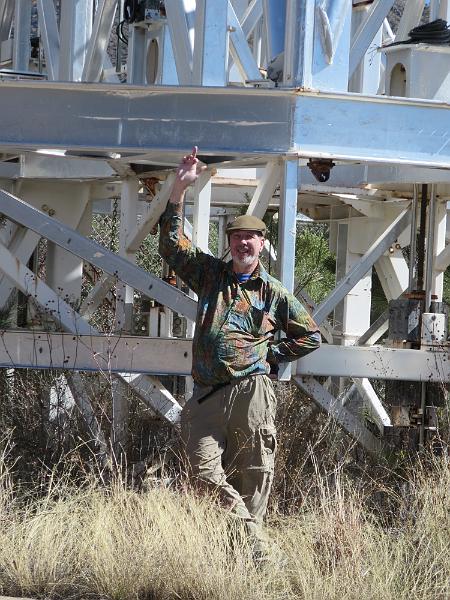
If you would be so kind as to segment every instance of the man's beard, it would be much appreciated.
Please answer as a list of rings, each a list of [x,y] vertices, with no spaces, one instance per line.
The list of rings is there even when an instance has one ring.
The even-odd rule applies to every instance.
[[[233,257],[233,261],[235,265],[239,268],[241,268],[244,270],[255,262],[256,256],[254,255],[247,254],[247,255],[241,258],[235,257]]]

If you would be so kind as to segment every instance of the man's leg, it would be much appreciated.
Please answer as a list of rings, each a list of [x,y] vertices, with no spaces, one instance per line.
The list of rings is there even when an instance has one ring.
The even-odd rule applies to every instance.
[[[264,538],[261,527],[266,511],[273,480],[276,445],[275,415],[276,409],[276,399],[271,381],[267,376],[260,375],[242,379],[234,384],[230,395],[227,408],[229,415],[228,419],[227,446],[223,458],[223,462],[228,481],[238,492],[242,498],[257,527],[253,530],[257,538],[262,542]]]
[[[199,402],[195,393],[185,406],[182,412],[181,421],[181,429],[182,439],[192,476],[194,477],[197,487],[206,488],[211,492],[217,494],[221,505],[230,510],[245,521],[252,519],[242,498],[238,492],[228,481],[221,461],[227,445],[226,409],[225,408],[229,385],[217,391],[207,396],[204,400]]]

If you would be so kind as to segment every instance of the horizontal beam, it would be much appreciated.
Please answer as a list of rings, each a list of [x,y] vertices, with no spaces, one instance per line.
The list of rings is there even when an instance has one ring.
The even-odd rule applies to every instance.
[[[324,344],[316,351],[298,360],[296,368],[297,375],[308,376],[347,376],[374,379],[403,380],[444,383],[450,381],[450,362],[448,358],[448,350],[445,346],[437,350],[396,349],[379,346],[368,347],[342,346],[328,345]]]
[[[146,296],[155,299],[162,304],[191,319],[195,319],[196,311],[196,302],[176,288],[164,282],[157,277],[133,264],[127,260],[108,250],[98,243],[83,236],[74,230],[28,204],[22,200],[0,189],[0,211],[12,221],[28,228],[63,248],[141,292]]]
[[[133,336],[100,335],[74,335],[70,333],[37,332],[5,330],[0,333],[0,368],[66,369],[80,371],[109,371],[117,373],[145,373],[155,375],[189,375],[191,371],[192,353],[192,340],[154,338]]]
[[[0,332],[0,368],[57,368],[91,371],[108,370],[115,372],[179,375],[187,375],[191,373],[192,350],[192,340],[173,338],[168,339],[134,336],[93,334],[89,335],[77,335],[66,333],[7,330]],[[448,363],[448,352],[444,349],[436,351],[385,348],[380,346],[371,347],[339,346],[324,344],[315,352],[297,361],[296,372],[297,376],[351,376],[361,378],[445,382],[450,380],[450,367]]]
[[[169,157],[176,163],[182,153],[190,150],[190,141],[195,140],[202,154],[231,158],[255,155],[265,157],[295,152],[303,157],[321,157],[350,160],[447,168],[450,161],[450,105],[438,101],[368,96],[346,93],[329,93],[277,88],[271,89],[140,86],[17,81],[1,82],[0,109],[3,118],[0,149],[17,152],[47,148],[93,152],[105,157],[105,153],[117,152],[130,161],[143,154],[157,162]],[[428,123],[425,129],[417,127],[417,123]],[[17,106],[21,106],[20,120],[17,117]]]

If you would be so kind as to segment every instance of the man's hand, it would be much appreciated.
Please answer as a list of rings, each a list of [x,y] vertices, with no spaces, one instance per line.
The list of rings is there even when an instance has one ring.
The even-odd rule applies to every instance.
[[[207,167],[203,165],[200,165],[197,155],[198,150],[197,146],[194,146],[190,155],[184,156],[176,171],[176,179],[173,188],[170,201],[174,203],[180,202],[186,189],[196,181],[199,176]]]

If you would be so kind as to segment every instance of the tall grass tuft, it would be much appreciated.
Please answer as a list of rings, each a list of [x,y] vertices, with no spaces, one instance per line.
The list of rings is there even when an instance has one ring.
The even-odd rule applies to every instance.
[[[450,596],[450,463],[445,458],[430,466],[421,465],[405,482],[401,506],[395,516],[372,511],[363,488],[352,484],[338,468],[332,475],[316,470],[314,492],[304,497],[302,506],[289,516],[272,513],[267,527],[274,546],[269,559],[262,567],[253,564],[244,536],[231,517],[207,497],[199,497],[184,489],[171,489],[155,486],[140,492],[132,491],[120,477],[107,486],[92,480],[73,486],[67,478],[50,481],[46,493],[21,495],[12,489],[3,462],[0,468],[0,594],[47,598],[149,599],[226,600],[343,599],[447,600]]]

